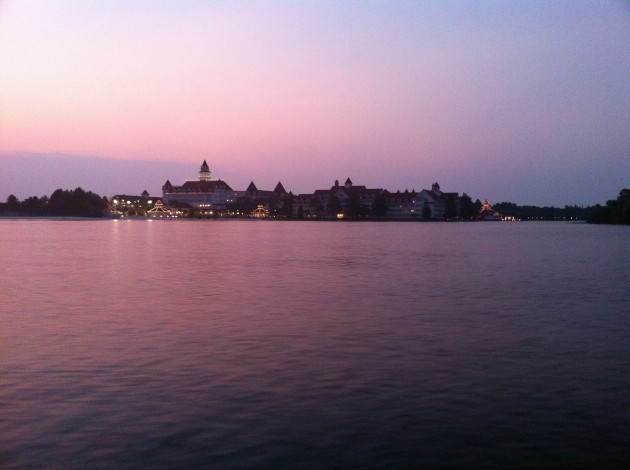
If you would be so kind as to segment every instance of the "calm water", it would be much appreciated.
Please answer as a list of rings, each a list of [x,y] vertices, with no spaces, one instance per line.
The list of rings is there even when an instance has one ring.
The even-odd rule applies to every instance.
[[[630,462],[630,228],[557,223],[331,223],[247,221],[124,221],[2,220],[0,228],[0,466],[69,468],[204,467],[236,468],[549,467],[620,468]]]

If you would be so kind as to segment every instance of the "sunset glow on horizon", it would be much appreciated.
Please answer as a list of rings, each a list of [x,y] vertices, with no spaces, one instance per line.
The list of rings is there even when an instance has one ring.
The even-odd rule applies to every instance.
[[[293,192],[310,191],[351,175],[354,182],[391,189],[421,189],[437,179],[446,190],[467,192],[475,197],[539,204],[600,204],[630,183],[630,10],[624,2],[559,1],[553,2],[254,2],[80,1],[20,2],[8,0],[0,4],[0,156],[16,159],[21,153],[84,156],[89,172],[89,156],[190,164],[191,177],[205,158],[216,176],[229,175],[236,190],[253,179],[259,187],[272,187],[280,180]],[[0,172],[0,198],[25,190]],[[119,182],[111,181],[112,191],[120,191]]]

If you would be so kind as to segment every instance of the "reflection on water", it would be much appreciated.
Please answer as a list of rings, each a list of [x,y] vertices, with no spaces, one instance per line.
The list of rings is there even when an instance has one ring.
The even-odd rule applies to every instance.
[[[249,221],[90,221],[0,220],[0,254],[4,266],[0,274],[0,466],[4,468],[37,466],[76,467],[198,466],[292,468],[333,467],[423,467],[522,466],[622,467],[630,458],[630,399],[627,391],[630,384],[630,229],[557,223],[474,224],[404,223],[328,223]]]

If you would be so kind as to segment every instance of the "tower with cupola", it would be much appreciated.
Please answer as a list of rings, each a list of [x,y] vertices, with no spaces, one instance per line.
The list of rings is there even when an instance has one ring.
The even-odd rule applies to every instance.
[[[211,179],[211,172],[207,163],[205,159],[201,166],[199,173],[199,181],[210,181]]]

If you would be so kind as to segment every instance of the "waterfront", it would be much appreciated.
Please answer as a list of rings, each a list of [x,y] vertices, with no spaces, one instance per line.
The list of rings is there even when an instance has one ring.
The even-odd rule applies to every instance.
[[[187,467],[191,466],[259,468],[454,467],[622,467],[630,458],[630,340],[630,228],[564,223],[326,223],[247,221],[1,220],[0,329],[0,467]]]

